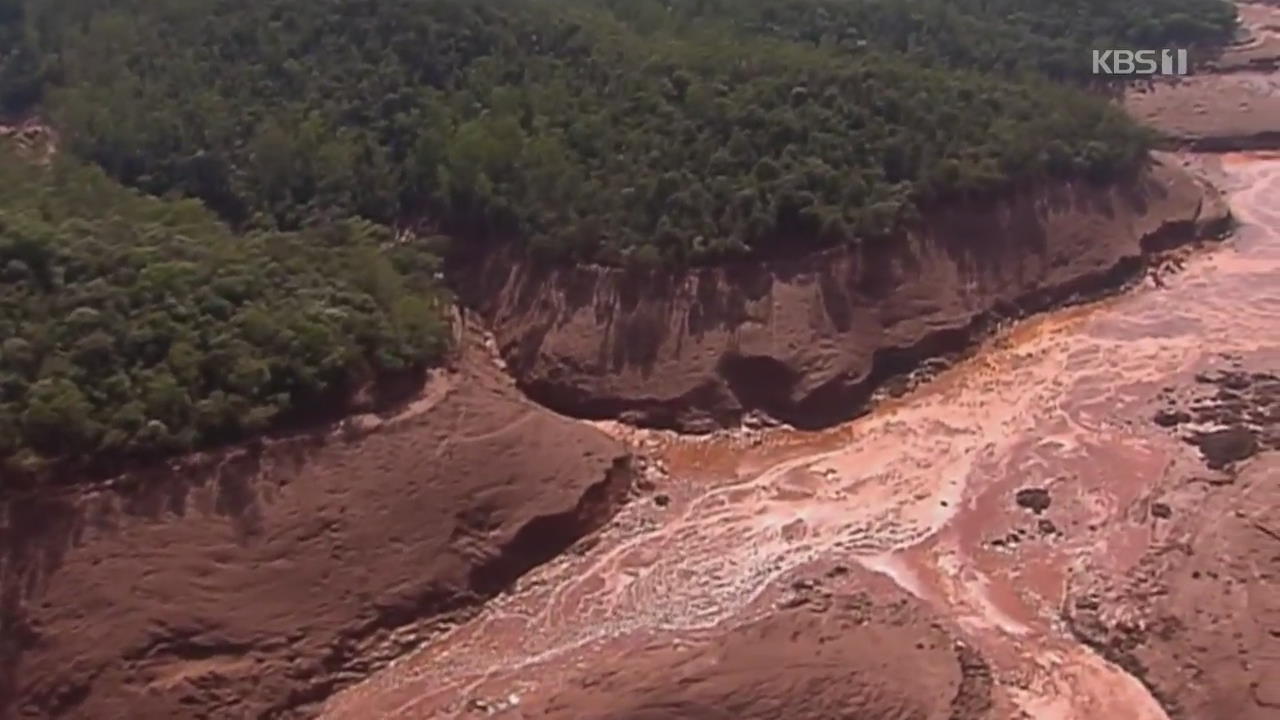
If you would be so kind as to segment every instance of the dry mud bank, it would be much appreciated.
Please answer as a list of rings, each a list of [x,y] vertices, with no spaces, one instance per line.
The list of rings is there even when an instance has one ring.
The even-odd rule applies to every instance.
[[[561,419],[524,400],[484,357],[434,377],[415,404],[393,418],[360,417],[333,433],[270,442],[119,479],[102,487],[0,501],[0,717],[157,720],[307,717],[332,692],[365,676],[463,616],[530,568],[561,552],[606,522],[624,499],[630,483],[629,458],[623,446],[588,426]]]
[[[1123,185],[1101,188],[1082,183],[1023,192],[1010,201],[978,209],[950,209],[927,219],[924,230],[896,243],[826,251],[793,258],[676,272],[639,273],[590,267],[541,267],[504,256],[493,257],[467,286],[473,303],[489,318],[504,356],[523,390],[539,403],[568,414],[595,419],[620,418],[643,425],[697,432],[737,424],[746,412],[760,411],[798,427],[824,427],[857,414],[877,385],[928,358],[970,347],[993,318],[1027,313],[1118,286],[1137,273],[1146,254],[1223,231],[1229,214],[1218,193],[1184,172],[1172,156],[1161,156],[1139,177]]]

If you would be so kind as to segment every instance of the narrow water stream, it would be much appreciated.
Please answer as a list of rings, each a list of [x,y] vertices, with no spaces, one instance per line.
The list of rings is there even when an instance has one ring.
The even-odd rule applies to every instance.
[[[441,718],[466,716],[467,701],[479,697],[518,700],[590,665],[596,654],[657,637],[691,639],[723,623],[747,621],[773,607],[766,599],[794,569],[825,558],[880,571],[957,622],[984,648],[999,683],[1036,720],[1165,720],[1165,715],[1141,684],[1074,641],[1057,619],[1072,571],[1129,560],[1150,541],[1151,525],[1134,519],[1134,509],[1190,450],[1149,423],[1161,388],[1187,382],[1196,372],[1236,361],[1280,366],[1280,157],[1236,155],[1223,158],[1223,173],[1241,229],[1224,245],[1194,255],[1166,287],[1145,286],[1118,298],[1050,314],[1021,324],[939,379],[857,421],[820,433],[774,432],[751,438],[686,439],[607,426],[662,458],[671,479],[658,489],[671,497],[666,508],[645,500],[628,506],[590,551],[567,555],[527,576],[514,591],[492,602],[476,620],[458,628],[328,703],[326,718]],[[1017,490],[1032,487],[1050,490],[1054,507],[1045,517],[1033,516],[1012,501]],[[496,717],[518,718],[518,702]]]

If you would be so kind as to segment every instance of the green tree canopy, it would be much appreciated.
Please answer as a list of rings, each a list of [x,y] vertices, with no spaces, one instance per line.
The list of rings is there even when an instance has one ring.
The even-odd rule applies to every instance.
[[[421,367],[436,360],[446,345],[441,300],[434,284],[434,264],[424,253],[396,247],[384,229],[364,221],[340,221],[294,233],[261,230],[237,235],[193,200],[159,200],[120,187],[99,171],[65,159],[46,169],[6,153],[0,153],[0,378],[0,458],[12,469],[37,469],[47,461],[152,455],[207,446],[264,430],[317,403],[340,403],[347,393],[385,373]]]
[[[1234,10],[1222,0],[1063,0],[489,0],[4,0],[45,83],[46,106],[72,153],[95,162],[121,181],[155,194],[174,192],[201,199],[238,228],[294,229],[355,214],[385,224],[426,220],[457,238],[519,237],[559,257],[625,263],[641,245],[656,245],[667,261],[696,262],[798,243],[802,246],[893,231],[917,207],[954,198],[991,196],[1047,174],[1107,180],[1141,163],[1150,139],[1100,99],[1057,81],[1085,79],[1090,47],[1140,43],[1218,44],[1234,28]]]

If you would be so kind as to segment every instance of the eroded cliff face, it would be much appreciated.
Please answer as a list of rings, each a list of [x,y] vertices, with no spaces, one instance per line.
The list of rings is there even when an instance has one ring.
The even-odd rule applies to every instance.
[[[697,432],[737,423],[746,412],[759,410],[799,427],[823,426],[855,415],[879,383],[926,358],[967,346],[992,318],[1040,309],[1075,296],[1114,287],[1138,272],[1147,253],[1223,231],[1230,217],[1220,195],[1183,171],[1171,156],[1160,156],[1139,178],[1111,188],[1079,183],[1026,191],[996,206],[946,209],[926,218],[924,228],[902,241],[829,250],[794,258],[673,272],[646,273],[591,267],[540,267],[512,254],[494,256],[466,286],[471,301],[490,319],[502,352],[522,388],[535,400],[570,415],[597,418],[619,417],[642,424]]]
[[[565,420],[531,404],[485,358],[439,374],[414,404],[393,418],[357,417],[340,431],[264,443],[126,477],[95,489],[0,500],[0,718],[174,719],[310,717],[314,704],[389,662],[434,632],[455,623],[530,568],[562,552],[607,521],[625,498],[630,482],[629,457],[621,445],[587,426]]]

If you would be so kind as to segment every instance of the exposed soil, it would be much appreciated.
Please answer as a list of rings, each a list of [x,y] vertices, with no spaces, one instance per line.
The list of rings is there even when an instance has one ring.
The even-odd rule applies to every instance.
[[[58,143],[57,133],[38,118],[30,118],[17,124],[0,124],[0,139],[11,140],[18,152],[27,158],[37,162],[49,162],[57,151]]]
[[[526,570],[560,553],[606,522],[626,496],[631,474],[625,448],[592,428],[554,416],[524,400],[490,362],[473,360],[433,378],[420,400],[394,417],[359,416],[334,432],[239,448],[182,465],[124,477],[96,489],[3,502],[0,518],[0,718],[160,719],[308,718],[315,704],[469,615],[477,604],[506,588]]]
[[[1000,318],[1021,315],[1113,289],[1138,275],[1151,253],[1224,231],[1229,214],[1218,193],[1182,170],[1174,159],[1162,155],[1141,178],[1105,189],[1084,183],[1029,190],[997,206],[946,209],[925,220],[924,229],[893,244],[831,250],[801,257],[685,271],[642,274],[615,269],[541,267],[514,257],[496,256],[466,285],[472,302],[490,319],[504,356],[523,390],[539,402],[571,415],[698,432],[737,425],[755,411],[802,428],[826,427],[859,414],[879,386],[920,366],[927,359],[971,348]]]

